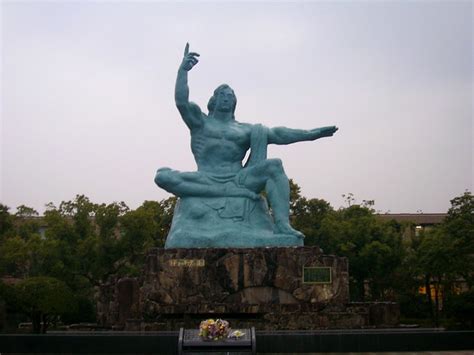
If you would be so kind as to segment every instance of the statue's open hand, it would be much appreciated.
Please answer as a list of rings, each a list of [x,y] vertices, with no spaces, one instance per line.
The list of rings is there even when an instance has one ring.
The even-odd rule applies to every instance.
[[[197,53],[193,52],[189,52],[189,43],[186,43],[183,60],[180,67],[181,68],[186,71],[188,71],[192,69],[198,62],[198,61],[197,57],[201,56]]]
[[[316,128],[318,129],[314,129],[311,131],[317,135],[316,139],[317,138],[334,136],[332,135],[339,129],[335,126],[325,126],[327,127]]]

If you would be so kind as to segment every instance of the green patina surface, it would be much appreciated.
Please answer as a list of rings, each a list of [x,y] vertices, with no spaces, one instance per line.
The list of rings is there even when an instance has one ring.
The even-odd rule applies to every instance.
[[[163,167],[156,172],[155,181],[157,185],[181,198],[175,210],[173,222],[165,247],[170,248],[249,247],[278,246],[302,246],[304,235],[289,225],[289,183],[280,159],[267,159],[267,144],[283,145],[303,141],[309,141],[331,136],[337,131],[337,127],[331,126],[307,130],[280,127],[268,128],[258,124],[252,124],[237,122],[234,115],[237,101],[236,95],[230,86],[226,84],[220,85],[214,92],[207,106],[208,114],[203,113],[199,106],[189,100],[188,73],[198,62],[199,54],[190,51],[187,43],[184,53],[184,57],[178,71],[175,90],[176,105],[181,116],[190,131],[191,137],[191,149],[198,167],[197,172],[182,172]],[[244,158],[250,149],[250,156],[244,164]],[[270,216],[268,202],[271,206],[272,213]],[[266,198],[260,194],[266,192]]]

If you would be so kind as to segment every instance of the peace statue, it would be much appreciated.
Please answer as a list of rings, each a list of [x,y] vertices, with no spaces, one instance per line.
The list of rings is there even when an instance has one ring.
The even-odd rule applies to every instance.
[[[191,132],[191,149],[198,167],[197,172],[182,172],[166,168],[158,169],[154,180],[158,186],[179,197],[174,213],[172,225],[164,248],[262,247],[275,246],[302,246],[304,237],[302,233],[292,228],[289,222],[289,180],[285,173],[280,159],[267,159],[267,144],[289,144],[301,141],[309,141],[331,136],[339,129],[335,125],[309,130],[292,129],[284,127],[267,128],[259,124],[253,125],[236,121],[234,115],[237,99],[231,87],[224,83],[216,88],[207,106],[209,113],[205,115],[198,105],[189,100],[188,73],[198,62],[199,53],[189,52],[189,44],[186,44],[183,59],[178,71],[175,89],[175,100],[179,113]],[[250,148],[249,158],[243,166],[243,159]],[[270,205],[271,214],[267,202],[267,198]],[[266,197],[260,193],[266,192]]]

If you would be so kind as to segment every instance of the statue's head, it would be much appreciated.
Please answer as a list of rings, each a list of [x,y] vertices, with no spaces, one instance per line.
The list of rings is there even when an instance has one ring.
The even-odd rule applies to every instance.
[[[215,111],[228,112],[232,112],[233,115],[236,107],[237,99],[233,90],[230,86],[226,84],[222,84],[215,89],[213,95],[210,99],[207,106],[209,111],[210,116]]]

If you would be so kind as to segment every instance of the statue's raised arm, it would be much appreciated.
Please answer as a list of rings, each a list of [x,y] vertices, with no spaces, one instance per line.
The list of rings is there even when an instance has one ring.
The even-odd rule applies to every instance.
[[[298,129],[294,129],[283,127],[278,127],[270,128],[268,132],[268,144],[277,144],[284,145],[302,141],[312,141],[320,138],[333,136],[332,135],[339,129],[335,126],[328,126],[309,130]]]
[[[187,43],[184,52],[184,56],[181,64],[178,70],[178,72],[175,89],[175,99],[176,105],[186,125],[192,130],[201,126],[202,124],[202,113],[198,105],[189,101],[188,73],[198,62],[199,53],[189,52],[189,43]]]

